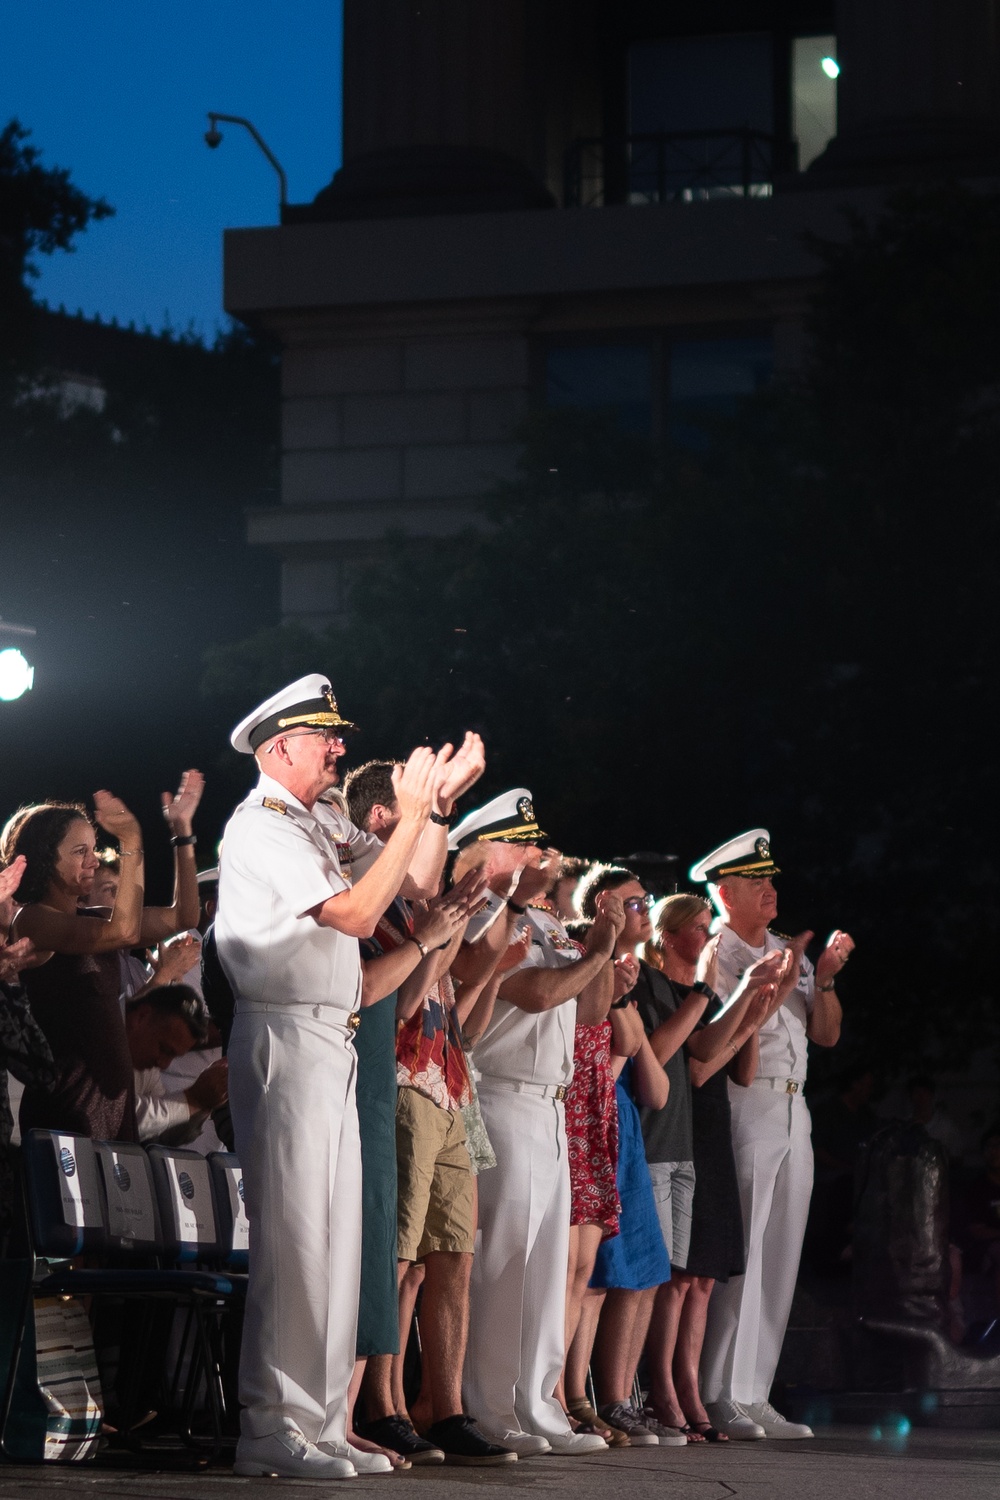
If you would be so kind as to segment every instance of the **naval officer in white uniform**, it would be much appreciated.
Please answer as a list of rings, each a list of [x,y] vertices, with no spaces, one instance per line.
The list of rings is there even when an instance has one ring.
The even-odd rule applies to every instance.
[[[506,896],[519,869],[518,894],[526,889],[525,875],[542,863],[541,837],[528,789],[516,788],[469,815],[454,829],[449,843],[456,850],[483,839],[495,845],[487,868],[491,893],[486,911],[471,922],[466,936],[472,940],[505,902],[531,926],[532,942],[528,955],[502,982],[493,1015],[473,1051],[482,1115],[498,1163],[479,1180],[479,1234],[470,1287],[470,1327],[463,1381],[464,1405],[491,1439],[525,1458],[540,1454],[583,1455],[607,1448],[601,1436],[574,1432],[554,1394],[565,1355],[565,1301],[569,1246],[570,1186],[563,1102],[572,1078],[578,999],[582,1020],[590,1008],[605,1015],[613,984],[613,951],[625,918],[621,903],[610,893],[590,931],[585,954],[570,938],[543,894],[553,875],[538,871],[536,900],[521,908]],[[548,870],[558,871],[558,856],[549,856]]]
[[[227,824],[221,852],[216,935],[219,959],[235,994],[236,1012],[229,1049],[230,1099],[251,1227],[250,1276],[240,1369],[241,1429],[235,1472],[325,1480],[391,1470],[385,1455],[364,1453],[346,1444],[347,1392],[354,1364],[361,1239],[361,1164],[354,1093],[356,1062],[352,1041],[362,989],[358,937],[371,934],[380,915],[400,891],[422,897],[435,891],[446,852],[447,817],[439,810],[447,786],[457,795],[469,776],[462,757],[421,748],[392,773],[401,819],[384,846],[331,809],[314,815],[316,800],[335,783],[346,728],[326,677],[304,677],[257,707],[232,733],[233,748],[256,756],[261,779]]]
[[[701,1370],[703,1399],[715,1425],[733,1438],[806,1438],[813,1435],[808,1425],[787,1421],[768,1401],[792,1304],[812,1188],[813,1172],[810,1115],[803,1093],[807,1064],[807,1041],[830,1048],[840,1039],[841,1013],[834,980],[855,946],[846,932],[833,932],[815,970],[803,953],[812,932],[789,941],[769,929],[778,912],[773,877],[780,873],[771,856],[769,831],[755,828],[719,847],[690,869],[691,881],[706,881],[719,914],[719,931],[704,951],[699,971],[724,1000],[734,993],[745,971],[770,952],[791,947],[794,956],[778,1008],[747,1046],[758,1050],[756,1065],[748,1074],[748,1088],[729,1082],[734,1153],[743,1209],[746,1273],[715,1286],[710,1304]]]

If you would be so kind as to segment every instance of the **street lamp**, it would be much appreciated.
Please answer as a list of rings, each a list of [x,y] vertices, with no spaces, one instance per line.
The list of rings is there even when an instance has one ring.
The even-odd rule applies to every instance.
[[[221,144],[223,137],[217,126],[218,121],[240,125],[248,131],[277,174],[279,181],[279,212],[285,208],[287,201],[287,179],[284,170],[253,124],[245,118],[214,112],[208,112],[209,128],[204,137],[205,141],[209,148],[214,150]]]

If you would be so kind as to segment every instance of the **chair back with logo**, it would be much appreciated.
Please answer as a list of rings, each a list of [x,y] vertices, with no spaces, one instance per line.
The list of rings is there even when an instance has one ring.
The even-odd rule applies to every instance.
[[[247,1271],[249,1262],[249,1224],[244,1203],[243,1174],[238,1157],[231,1153],[215,1152],[208,1155],[208,1161],[214,1190],[220,1237],[223,1253],[223,1262],[227,1268],[240,1272]]]
[[[177,1260],[217,1263],[223,1258],[224,1248],[220,1242],[209,1166],[205,1157],[195,1152],[168,1147],[154,1143],[147,1148],[159,1211],[164,1253]]]
[[[104,1193],[107,1230],[107,1246],[116,1259],[158,1254],[162,1250],[161,1232],[151,1166],[145,1151],[139,1143],[96,1141],[95,1145],[98,1168]]]
[[[105,1245],[104,1213],[94,1143],[88,1138],[68,1133],[35,1128],[28,1131],[22,1140],[22,1149],[30,1226],[36,1254],[47,1259],[68,1259],[84,1252],[103,1249]]]

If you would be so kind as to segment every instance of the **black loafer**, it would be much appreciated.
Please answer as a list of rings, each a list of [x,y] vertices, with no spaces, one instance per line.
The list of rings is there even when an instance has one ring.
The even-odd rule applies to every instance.
[[[443,1463],[446,1455],[440,1447],[426,1440],[417,1433],[408,1418],[396,1414],[365,1423],[358,1430],[365,1438],[405,1457],[414,1465]]]
[[[476,1465],[485,1466],[506,1464],[517,1462],[517,1454],[511,1450],[489,1441],[478,1429],[473,1418],[462,1413],[437,1422],[426,1430],[426,1438],[443,1451],[445,1464],[472,1466]]]

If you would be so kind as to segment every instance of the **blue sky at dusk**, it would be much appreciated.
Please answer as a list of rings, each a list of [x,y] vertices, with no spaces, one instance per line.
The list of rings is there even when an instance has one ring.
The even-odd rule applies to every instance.
[[[66,167],[78,187],[113,204],[117,216],[89,228],[74,253],[39,258],[42,274],[35,293],[51,304],[160,329],[166,320],[211,337],[224,318],[221,299],[221,236],[224,228],[273,224],[277,221],[278,179],[246,131],[223,125],[224,141],[214,152],[203,143],[209,109],[250,118],[288,173],[290,201],[308,201],[333,176],[341,155],[341,0],[172,0],[168,5],[136,0],[0,0],[0,125],[15,116],[29,129],[46,165]]]

